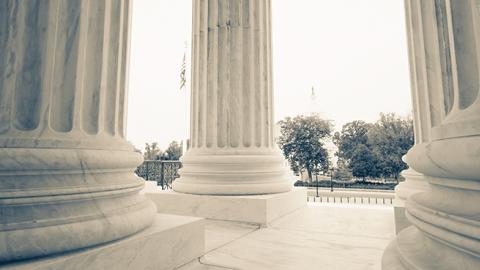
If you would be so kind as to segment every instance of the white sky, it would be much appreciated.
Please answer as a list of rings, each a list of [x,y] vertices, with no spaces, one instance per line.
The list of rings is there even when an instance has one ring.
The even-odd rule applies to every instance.
[[[411,107],[403,0],[272,0],[273,32],[273,59],[275,118],[279,120],[285,117],[308,113],[311,107],[310,94],[313,85],[317,95],[316,110],[334,121],[338,129],[347,122],[354,120],[376,121],[379,112],[395,112],[402,115],[410,113]],[[186,40],[190,46],[191,30],[191,0],[135,0],[133,8],[127,137],[137,148],[143,150],[145,142],[158,142],[163,150],[173,140],[181,140],[187,137],[188,124],[188,96],[191,75],[187,73],[187,90],[179,90],[179,72]]]

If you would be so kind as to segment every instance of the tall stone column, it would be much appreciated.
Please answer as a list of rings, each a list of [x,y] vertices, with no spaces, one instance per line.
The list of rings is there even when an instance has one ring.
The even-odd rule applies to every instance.
[[[181,177],[174,182],[173,189],[179,192],[197,194],[218,194],[222,195],[263,194],[285,192],[291,190],[292,182],[284,165],[282,156],[273,139],[273,107],[271,29],[271,0],[252,0],[238,1],[216,0],[193,0],[192,90],[191,101],[191,123],[190,148],[182,159],[183,167],[180,172]]]
[[[476,0],[444,0],[440,1],[406,0],[406,7],[414,19],[410,29],[417,37],[414,46],[410,45],[410,50],[420,51],[419,57],[425,61],[425,66],[416,64],[414,68],[423,70],[427,102],[428,114],[421,119],[422,124],[426,123],[422,132],[429,134],[429,139],[416,144],[407,154],[406,159],[411,168],[424,175],[430,185],[430,190],[412,195],[407,199],[406,214],[413,226],[402,231],[387,249],[383,258],[383,269],[480,269],[480,96],[479,92],[480,80],[480,14]]]
[[[427,67],[427,63],[424,50],[419,47],[423,44],[424,37],[422,32],[413,30],[419,26],[418,14],[411,10],[410,6],[406,4],[405,9],[407,29],[407,37],[409,48],[408,55],[410,70],[410,80],[411,84],[413,115],[413,121],[415,145],[423,142],[430,141],[429,123],[431,115],[430,111],[428,89],[428,81],[434,79],[426,74]],[[401,173],[405,180],[396,186],[395,191],[394,209],[395,227],[395,231],[397,234],[402,230],[411,225],[405,215],[405,203],[410,196],[417,193],[429,190],[429,185],[424,176],[411,168],[409,168]],[[406,163],[406,155],[401,158]]]
[[[125,139],[126,96],[131,1],[109,0],[104,1],[82,0],[31,0],[27,1],[5,0],[0,2],[0,263],[46,255],[90,246],[115,240],[135,233],[149,226],[156,212],[153,203],[137,193],[143,188],[143,181],[134,175],[133,169],[142,162],[142,158]]]

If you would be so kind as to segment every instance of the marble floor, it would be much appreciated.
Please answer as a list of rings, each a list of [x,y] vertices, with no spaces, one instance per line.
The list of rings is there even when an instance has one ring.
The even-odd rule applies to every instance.
[[[368,270],[380,269],[381,256],[385,248],[394,237],[393,216],[393,208],[386,206],[360,205],[319,204],[309,203],[308,206],[276,220],[267,228],[260,228],[254,225],[234,222],[225,222],[208,220],[206,227],[206,247],[207,253],[199,259],[178,268],[182,270],[259,269],[310,269],[344,269],[353,270],[357,269]]]

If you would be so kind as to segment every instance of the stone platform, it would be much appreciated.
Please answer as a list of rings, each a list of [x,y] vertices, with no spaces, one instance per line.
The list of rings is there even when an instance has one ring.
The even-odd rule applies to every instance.
[[[269,270],[273,269],[278,270],[336,270],[340,269],[357,270],[380,270],[382,253],[385,248],[394,237],[393,224],[393,210],[391,206],[317,203],[308,203],[307,207],[298,210],[284,216],[272,222],[268,228],[264,228],[246,223],[206,220],[206,254],[199,259],[193,261],[179,268],[179,270],[229,270],[234,269]]]
[[[76,270],[96,270],[113,269],[117,270],[128,269],[140,270],[145,269],[173,269],[203,255],[205,250],[205,227],[204,220],[200,218],[161,214],[157,214],[154,224],[145,230],[133,236],[98,246],[57,255],[0,266],[0,270],[59,270],[63,269]],[[52,241],[60,241],[60,239],[52,239]]]
[[[166,191],[158,190],[154,192],[147,192],[146,196],[150,198],[156,205],[159,213],[192,216],[218,220],[235,221],[251,223],[266,226],[272,221],[305,206],[306,204],[307,190],[299,188],[288,192],[275,194],[261,195],[231,196],[196,195],[179,193],[172,191]]]
[[[393,204],[394,208],[395,231],[396,234],[398,234],[404,229],[412,225],[408,220],[405,214],[405,201],[403,201],[396,199]]]

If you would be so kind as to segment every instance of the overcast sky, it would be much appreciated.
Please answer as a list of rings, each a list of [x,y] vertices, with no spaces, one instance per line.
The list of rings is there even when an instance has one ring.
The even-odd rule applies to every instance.
[[[376,120],[380,112],[395,112],[405,116],[411,112],[411,104],[403,0],[272,0],[273,32],[273,58],[275,117],[277,121],[285,117],[308,113],[312,109],[310,95],[312,85],[317,95],[315,110],[335,122],[338,129],[347,122],[359,119],[372,122]],[[191,24],[191,0],[135,0],[133,8],[127,137],[135,145],[142,150],[145,142],[158,142],[163,150],[171,140],[181,140],[187,137],[189,76],[187,89],[179,90],[179,72],[186,43],[190,54]]]

